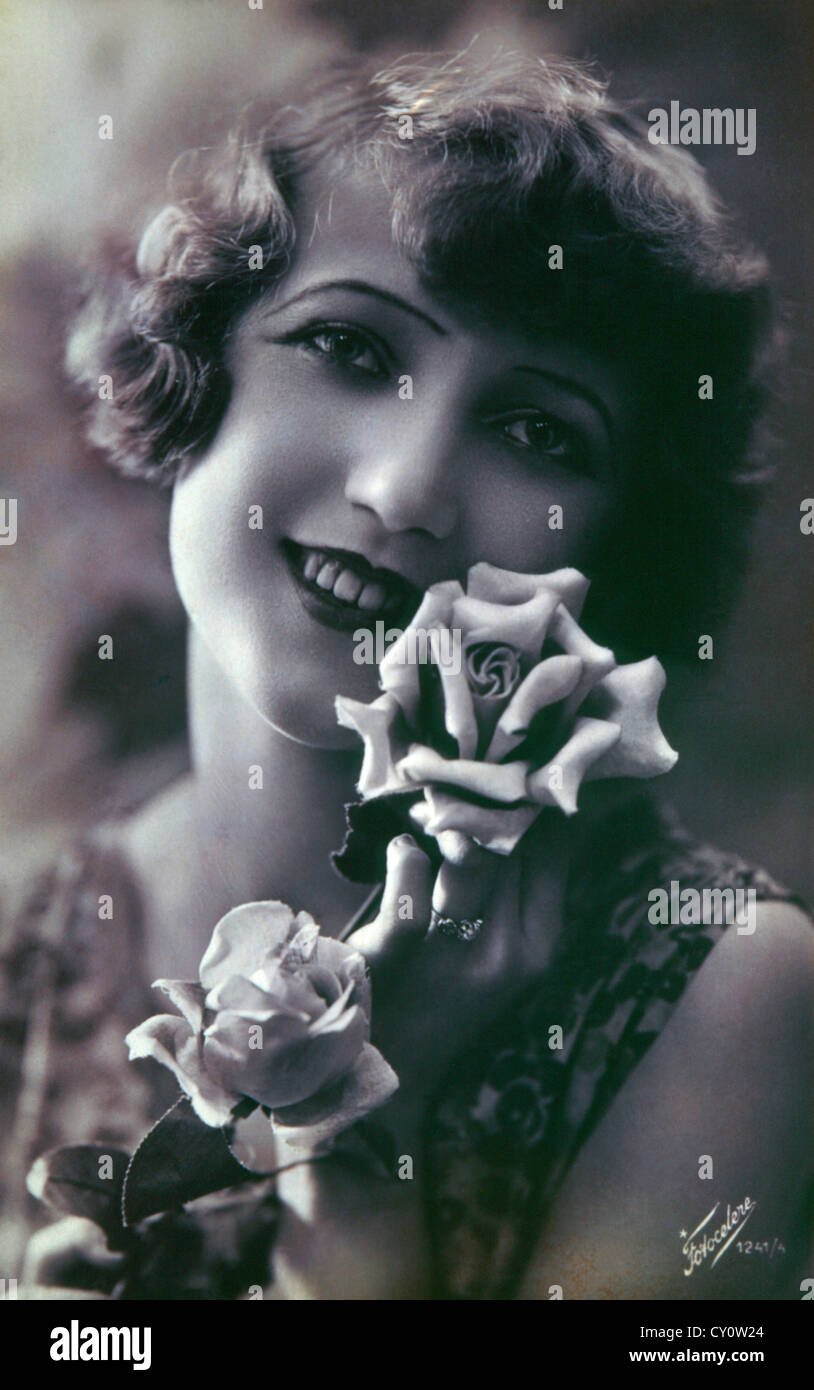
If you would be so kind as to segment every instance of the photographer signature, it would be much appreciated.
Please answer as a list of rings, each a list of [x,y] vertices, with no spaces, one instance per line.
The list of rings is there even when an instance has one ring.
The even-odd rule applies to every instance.
[[[682,1254],[688,1261],[683,1274],[688,1277],[712,1255],[709,1269],[713,1268],[738,1235],[742,1232],[758,1205],[747,1195],[741,1203],[735,1206],[726,1205],[725,1217],[720,1224],[709,1229],[721,1205],[719,1200],[690,1234],[683,1230],[678,1234],[682,1241]]]

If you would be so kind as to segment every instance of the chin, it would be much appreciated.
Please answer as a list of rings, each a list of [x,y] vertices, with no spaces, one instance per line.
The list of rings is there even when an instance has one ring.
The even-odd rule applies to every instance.
[[[350,634],[321,633],[306,642],[289,631],[270,631],[257,624],[245,629],[236,625],[229,631],[218,630],[214,635],[198,631],[218,673],[218,683],[225,679],[234,692],[268,725],[292,740],[311,747],[329,750],[359,749],[358,737],[337,723],[335,698],[339,693],[366,702],[373,700],[379,692],[377,666],[354,664]]]
[[[263,720],[279,733],[295,742],[317,749],[336,751],[358,751],[359,741],[352,731],[342,728],[336,718],[333,692],[317,693],[317,685],[311,684],[306,690],[300,687],[282,689],[277,681],[270,686],[265,685],[242,692]],[[367,692],[358,697],[366,700],[374,697]]]

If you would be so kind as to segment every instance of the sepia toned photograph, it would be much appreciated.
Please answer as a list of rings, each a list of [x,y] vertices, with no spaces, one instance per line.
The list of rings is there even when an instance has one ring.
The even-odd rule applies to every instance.
[[[811,3],[715,0],[7,0],[0,14],[5,195],[0,206],[0,411],[0,1300],[84,1304],[53,1316],[52,1359],[150,1364],[149,1329],[80,1327],[86,1304],[115,1324],[122,1301],[535,1301],[645,1304],[630,1359],[659,1344],[676,1361],[763,1360],[760,1340],[704,1340],[685,1309],[683,1342],[656,1304],[801,1302],[814,1298],[814,499],[811,282]]]

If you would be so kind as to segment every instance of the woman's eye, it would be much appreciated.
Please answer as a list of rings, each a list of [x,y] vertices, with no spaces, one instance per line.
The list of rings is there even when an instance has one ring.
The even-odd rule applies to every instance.
[[[299,341],[305,349],[324,357],[336,365],[378,377],[386,374],[381,358],[369,341],[360,331],[340,325],[321,327],[299,336]]]
[[[568,426],[554,418],[544,415],[533,415],[529,414],[504,422],[501,427],[504,436],[519,446],[533,451],[543,458],[552,458],[572,469],[585,472],[589,471],[589,462],[586,449],[576,433]]]

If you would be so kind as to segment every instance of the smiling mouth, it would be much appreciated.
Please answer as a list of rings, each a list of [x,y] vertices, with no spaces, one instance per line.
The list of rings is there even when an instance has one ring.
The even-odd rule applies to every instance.
[[[421,591],[402,576],[391,570],[373,567],[363,556],[355,552],[326,547],[306,547],[286,538],[280,545],[300,596],[313,616],[331,626],[350,629],[382,619],[406,623],[413,615],[421,598]]]

